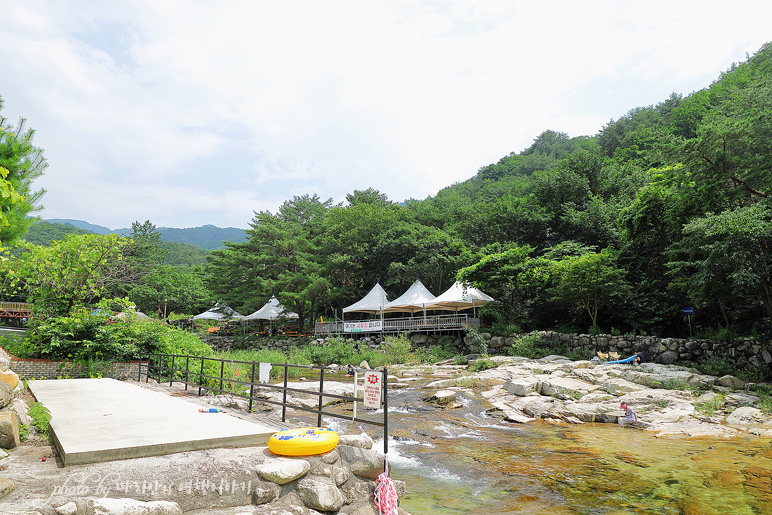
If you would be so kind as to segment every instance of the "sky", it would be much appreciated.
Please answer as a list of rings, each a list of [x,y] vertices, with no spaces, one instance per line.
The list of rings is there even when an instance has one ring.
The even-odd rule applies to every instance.
[[[633,108],[658,104],[674,92],[685,95],[706,87],[735,62],[741,62],[771,39],[772,1],[717,2],[708,0],[588,1],[408,0],[370,1],[146,0],[0,0],[0,95],[5,102],[1,114],[14,123],[22,116],[36,132],[34,143],[43,150],[49,166],[33,186],[46,189],[39,217],[78,219],[117,230],[148,219],[158,227],[194,227],[206,225],[247,228],[257,211],[275,212],[284,201],[305,193],[345,203],[345,194],[373,187],[397,202],[434,196],[439,190],[472,177],[482,167],[529,146],[543,130],[556,130],[572,136],[592,135]]]

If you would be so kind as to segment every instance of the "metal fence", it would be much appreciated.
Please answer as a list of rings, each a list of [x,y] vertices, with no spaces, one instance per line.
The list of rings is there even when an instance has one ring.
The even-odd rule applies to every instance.
[[[382,410],[382,420],[373,420],[357,417],[357,402],[364,402],[364,398],[328,393],[324,392],[325,371],[331,371],[325,366],[269,363],[270,367],[279,367],[283,369],[283,381],[279,383],[267,383],[256,381],[260,363],[249,361],[231,360],[199,356],[164,354],[149,354],[140,361],[138,377],[141,382],[144,376],[146,383],[151,377],[161,383],[184,383],[186,391],[189,387],[197,388],[199,397],[206,391],[232,395],[249,401],[248,411],[252,412],[255,401],[282,406],[282,422],[286,421],[287,408],[308,412],[317,413],[317,425],[322,427],[322,415],[375,426],[383,427],[384,455],[388,450],[388,391],[387,368],[374,370],[353,368],[349,370],[356,373],[377,373],[381,375],[382,389],[380,403]],[[288,382],[290,368],[319,370],[319,391],[289,387]],[[354,403],[353,417],[323,410],[324,397]],[[309,395],[318,397],[318,407],[312,408],[291,403],[287,399],[288,392]],[[277,390],[282,392],[282,400],[278,401],[255,396],[262,389]],[[249,373],[249,378],[243,377],[234,370],[244,367]],[[226,377],[226,365],[230,365],[230,377]]]

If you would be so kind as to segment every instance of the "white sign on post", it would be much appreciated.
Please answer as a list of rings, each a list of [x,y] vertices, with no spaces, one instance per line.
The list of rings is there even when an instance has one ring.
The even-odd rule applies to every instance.
[[[367,408],[380,408],[381,404],[382,386],[382,374],[378,372],[366,372],[364,376],[364,406]]]

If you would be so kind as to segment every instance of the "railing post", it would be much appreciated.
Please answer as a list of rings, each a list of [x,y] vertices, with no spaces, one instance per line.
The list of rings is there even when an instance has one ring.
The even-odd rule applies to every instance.
[[[161,366],[162,355],[160,354],[158,354],[158,381],[157,381],[160,385],[161,381]]]
[[[138,375],[137,382],[141,382],[142,370],[142,356],[140,355],[138,366]]]
[[[319,397],[318,412],[318,422],[317,427],[322,427],[322,418],[323,398],[324,376],[324,372],[325,368],[323,365],[320,369]]]
[[[219,393],[223,395],[223,383],[224,369],[224,365],[225,361],[221,360],[220,380],[219,387]]]
[[[201,362],[199,379],[199,383],[198,396],[202,396],[202,387],[204,379],[204,361],[205,359],[203,355],[201,357]]]
[[[384,425],[384,472],[388,473],[388,460],[387,456],[388,452],[388,403],[387,395],[388,393],[387,380],[387,368],[383,367],[383,387],[382,396],[384,419],[383,417]]]
[[[285,361],[284,370],[284,384],[283,391],[282,414],[282,422],[286,422],[286,406],[287,398],[288,376],[288,365]]]
[[[185,389],[187,392],[189,380],[189,360],[190,356],[186,354],[186,361],[185,380]]]
[[[249,405],[248,412],[251,413],[253,408],[253,396],[255,376],[255,367],[256,363],[252,362],[251,376],[250,385],[250,392]]]
[[[172,354],[171,366],[170,371],[170,386],[174,385],[173,384],[174,369],[175,355]]]

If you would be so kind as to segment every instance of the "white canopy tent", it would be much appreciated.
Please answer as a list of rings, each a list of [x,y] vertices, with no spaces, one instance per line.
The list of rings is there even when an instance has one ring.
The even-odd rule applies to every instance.
[[[347,307],[343,308],[343,313],[354,312],[360,312],[372,314],[381,314],[388,303],[388,299],[386,293],[379,283],[375,285],[366,296],[359,301]]]
[[[234,319],[242,319],[245,317],[234,310],[225,304],[217,302],[214,307],[207,311],[194,316],[192,320],[211,320]]]
[[[383,312],[408,312],[412,314],[423,311],[425,313],[427,306],[433,302],[436,297],[417,279],[405,293],[393,301],[388,303],[384,308]]]
[[[257,319],[274,321],[280,318],[293,319],[299,318],[299,315],[293,312],[288,311],[279,301],[275,296],[272,296],[266,304],[256,311],[243,318],[246,320],[257,320]]]
[[[471,286],[456,282],[447,290],[433,300],[426,308],[432,310],[439,310],[437,309],[457,311],[467,309],[473,309],[495,300],[480,290]]]

